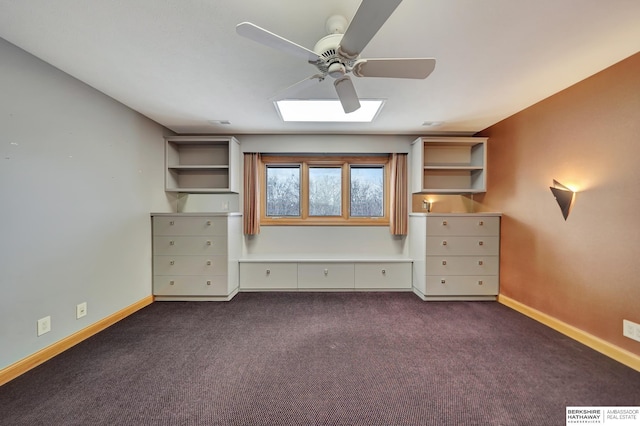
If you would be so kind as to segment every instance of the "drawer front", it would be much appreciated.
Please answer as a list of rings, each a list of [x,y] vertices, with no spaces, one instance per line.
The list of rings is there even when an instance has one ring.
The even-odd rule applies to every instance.
[[[412,284],[411,280],[412,272],[410,263],[355,263],[355,288],[366,289],[410,289]]]
[[[227,252],[227,238],[224,236],[200,236],[194,237],[166,236],[155,236],[153,239],[153,251],[154,255],[225,255]]]
[[[496,256],[426,256],[426,271],[427,275],[499,275],[499,258]]]
[[[426,278],[426,295],[439,296],[492,296],[498,294],[499,284],[498,276],[434,276],[428,275]]]
[[[354,288],[354,265],[351,263],[298,263],[298,288],[309,289],[339,289]]]
[[[427,235],[475,236],[494,236],[499,235],[500,221],[500,217],[488,216],[469,216],[467,217],[427,217]]]
[[[297,289],[297,263],[240,263],[240,289]]]
[[[228,263],[226,256],[154,256],[153,268],[155,275],[226,275]]]
[[[226,276],[215,275],[211,276],[154,276],[154,295],[161,296],[227,296],[230,291],[227,278]]]
[[[153,216],[153,234],[169,236],[171,235],[188,236],[213,235],[227,235],[227,218],[223,217],[189,216],[190,217],[172,216]]]
[[[499,252],[499,237],[495,236],[463,237],[457,236],[427,236],[426,251],[428,256],[434,255],[438,256],[457,255],[472,255],[497,256]]]

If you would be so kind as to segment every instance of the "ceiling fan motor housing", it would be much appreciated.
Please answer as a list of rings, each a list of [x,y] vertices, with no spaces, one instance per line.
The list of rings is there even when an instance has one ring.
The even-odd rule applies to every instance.
[[[317,42],[313,50],[317,54],[323,58],[323,61],[315,64],[320,71],[333,77],[338,78],[351,71],[351,70],[356,60],[350,60],[341,56],[338,50],[343,34],[339,34],[330,34],[324,37]]]

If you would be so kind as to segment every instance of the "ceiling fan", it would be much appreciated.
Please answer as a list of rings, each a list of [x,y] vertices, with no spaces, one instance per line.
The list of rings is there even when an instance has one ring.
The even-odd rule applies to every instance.
[[[328,76],[334,78],[334,84],[337,94],[345,113],[353,112],[360,108],[360,103],[354,86],[348,74],[351,73],[358,77],[375,77],[421,79],[428,77],[435,68],[435,59],[427,58],[361,59],[360,54],[373,37],[387,20],[402,0],[363,0],[347,28],[347,19],[338,15],[331,16],[326,23],[327,35],[318,41],[313,50],[308,49],[251,23],[243,22],[236,26],[237,34],[267,46],[304,59],[318,69],[318,73],[285,89],[287,93],[298,91],[321,82]]]

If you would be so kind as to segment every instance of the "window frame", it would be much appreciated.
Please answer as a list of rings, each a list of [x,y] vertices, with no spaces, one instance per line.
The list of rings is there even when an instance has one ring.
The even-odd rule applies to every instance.
[[[259,179],[260,185],[260,225],[289,225],[302,226],[306,225],[389,226],[390,222],[389,183],[390,176],[389,169],[390,158],[389,154],[379,155],[297,155],[261,154]],[[300,166],[301,177],[300,184],[300,203],[301,215],[297,217],[286,216],[280,217],[266,216],[266,172],[268,166]],[[375,217],[350,216],[350,194],[351,182],[350,165],[362,166],[383,167],[383,216]],[[309,216],[309,171],[310,167],[342,167],[341,186],[341,214],[337,216]]]

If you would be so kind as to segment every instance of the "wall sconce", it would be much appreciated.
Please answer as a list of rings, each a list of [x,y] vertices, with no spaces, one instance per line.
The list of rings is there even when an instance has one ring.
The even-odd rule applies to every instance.
[[[575,200],[575,192],[557,181],[553,179],[553,186],[549,188],[552,192],[562,212],[563,216],[566,221]]]
[[[423,205],[423,209],[427,211],[427,213],[431,212],[432,206],[433,203],[430,201],[426,199],[424,199],[422,203]]]

